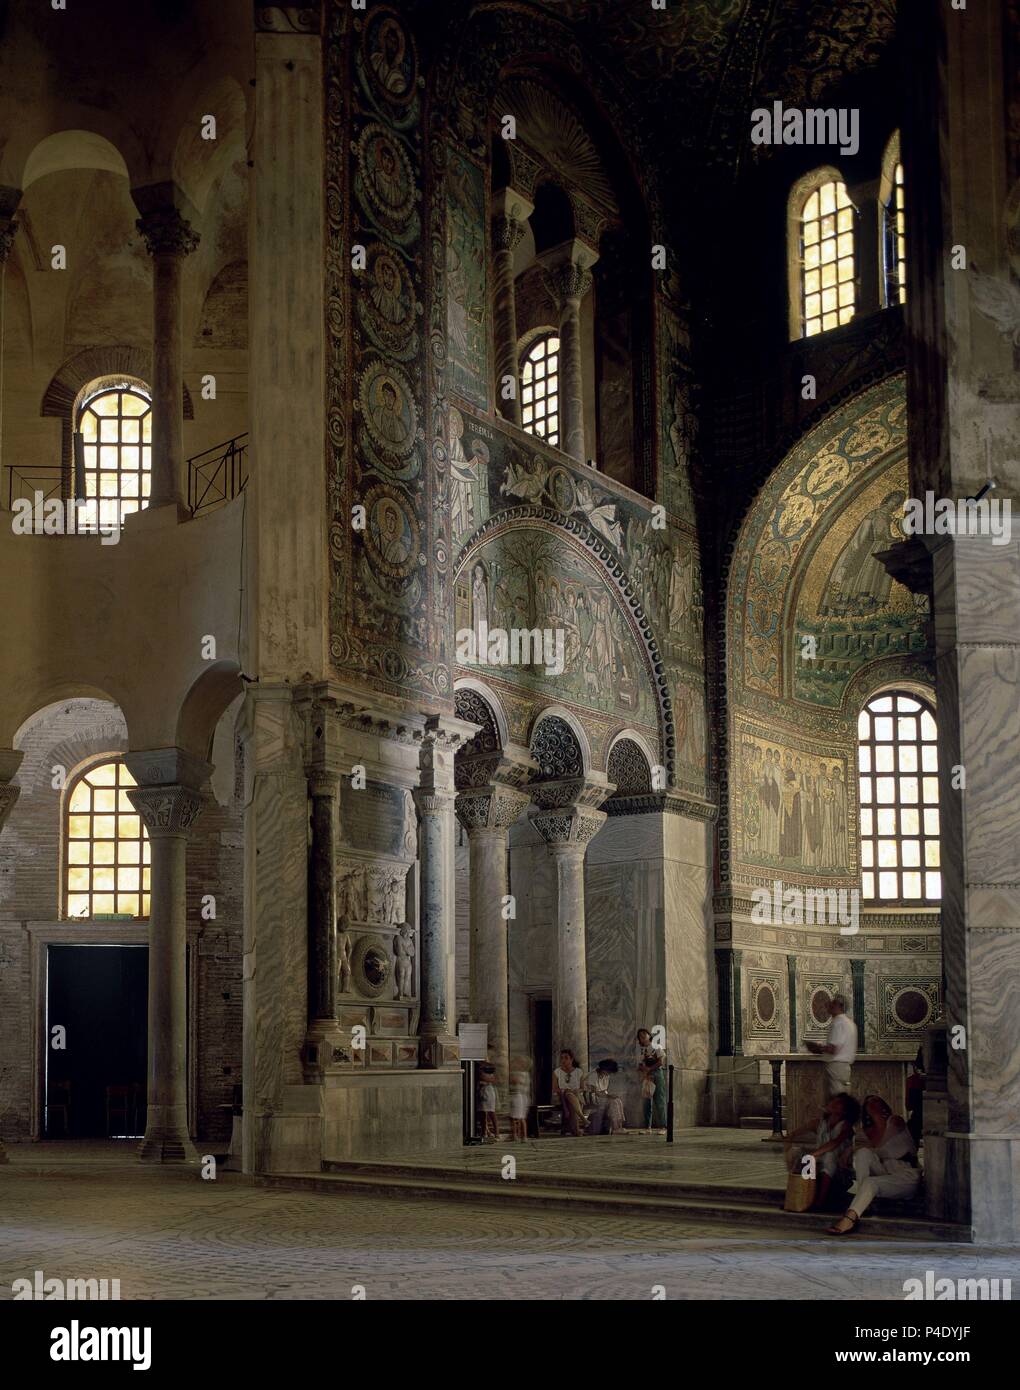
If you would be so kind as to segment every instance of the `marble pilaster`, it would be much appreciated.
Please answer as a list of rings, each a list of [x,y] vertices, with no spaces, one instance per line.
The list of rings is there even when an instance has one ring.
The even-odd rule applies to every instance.
[[[210,766],[175,747],[127,754],[124,761],[138,784],[127,795],[142,819],[151,842],[151,871],[148,964],[147,1131],[138,1149],[141,1161],[160,1163],[198,1163],[198,1157],[188,1132],[186,1051],[187,1037],[186,903],[186,852],[188,836],[205,803],[201,789],[212,770]]]
[[[20,794],[20,786],[12,784],[10,779],[15,775],[24,755],[21,751],[9,750],[0,750],[0,834]],[[9,1161],[1,1134],[0,1137],[0,1165]]]

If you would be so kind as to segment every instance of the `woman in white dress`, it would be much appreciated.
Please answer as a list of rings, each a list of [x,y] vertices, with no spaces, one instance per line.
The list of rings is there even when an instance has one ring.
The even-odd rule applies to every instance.
[[[578,1137],[585,1125],[581,1093],[583,1081],[583,1073],[572,1050],[566,1049],[560,1052],[560,1066],[554,1071],[553,1084],[554,1094],[561,1107],[561,1132]]]
[[[876,1197],[909,1200],[916,1195],[920,1180],[914,1141],[903,1118],[895,1114],[882,1098],[873,1095],[865,1098],[862,1108],[862,1129],[865,1137],[863,1145],[854,1153],[856,1193],[847,1212],[829,1231],[836,1235],[845,1235],[855,1230],[861,1218]]]

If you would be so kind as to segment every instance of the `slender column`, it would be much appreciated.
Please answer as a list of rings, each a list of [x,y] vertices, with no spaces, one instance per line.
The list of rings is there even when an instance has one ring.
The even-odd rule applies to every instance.
[[[449,1025],[449,994],[448,965],[451,931],[447,860],[453,847],[453,817],[454,799],[451,794],[419,788],[412,793],[419,813],[420,932],[421,1047],[420,1065],[435,1069],[457,1061],[457,1046]]]
[[[317,1033],[336,1030],[336,986],[337,964],[336,925],[336,851],[338,828],[339,773],[316,770],[309,776],[309,789],[312,805],[311,819],[312,841],[309,866],[308,959],[308,1018],[310,1031]]]
[[[148,959],[149,974],[146,1132],[138,1151],[141,1161],[161,1163],[198,1163],[198,1157],[188,1133],[186,1053],[187,1019],[186,972],[186,849],[188,837],[205,800],[198,788],[212,769],[178,750],[164,750],[162,755],[130,754],[124,760],[140,785],[127,793],[147,828],[151,845],[151,872]],[[182,780],[154,780],[171,767]]]
[[[497,405],[504,418],[517,425],[521,423],[518,370],[518,341],[515,290],[514,262],[515,252],[525,232],[525,224],[533,209],[533,204],[507,188],[494,196],[493,251],[494,312],[493,316],[497,396]],[[503,394],[505,381],[509,376],[515,388],[513,398],[505,399]]]
[[[456,928],[455,909],[454,754],[467,733],[475,734],[475,727],[461,720],[435,717],[428,721],[420,758],[420,784],[412,793],[419,815],[419,909],[421,1013],[419,1066],[432,1069],[455,1068],[459,1062],[457,1041],[450,1028],[449,1010],[453,993]]]
[[[4,463],[3,435],[4,363],[3,346],[6,340],[5,328],[6,320],[6,268],[18,227],[14,214],[21,197],[21,190],[0,185],[0,463]]]
[[[508,891],[507,857],[509,828],[528,806],[528,794],[503,785],[490,785],[458,794],[455,812],[468,833],[470,862],[470,1008],[472,1020],[488,1023],[489,1046],[499,1085],[509,1084],[509,979],[508,922],[503,910]]]
[[[152,403],[152,476],[149,508],[172,504],[183,506],[183,389],[182,259],[196,249],[200,239],[177,206],[178,196],[169,184],[134,190],[133,197],[142,215],[135,223],[153,259]]]
[[[554,905],[557,948],[553,1011],[553,1049],[556,1054],[563,1048],[572,1048],[583,1070],[588,1067],[588,1025],[585,926],[584,860],[587,846],[606,820],[605,813],[587,806],[573,804],[552,810],[540,810],[531,814],[532,822],[546,842],[554,870]]]
[[[876,312],[884,307],[884,277],[881,212],[879,181],[875,179],[848,187],[848,194],[857,211],[854,221],[854,247],[857,285],[856,290],[855,316],[859,317]]]
[[[556,248],[541,258],[548,286],[558,306],[560,349],[559,374],[560,448],[579,463],[586,460],[584,416],[583,364],[581,330],[581,303],[592,287],[590,268],[597,259],[597,253],[577,241]]]
[[[20,795],[20,786],[12,784],[10,780],[15,774],[23,758],[23,753],[12,750],[0,750],[0,834],[8,817]],[[0,1134],[0,1165],[8,1163],[9,1159]]]

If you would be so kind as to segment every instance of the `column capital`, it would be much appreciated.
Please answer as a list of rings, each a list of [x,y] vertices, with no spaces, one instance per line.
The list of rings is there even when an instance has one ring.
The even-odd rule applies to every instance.
[[[18,225],[14,215],[22,195],[22,190],[8,186],[0,185],[0,266],[6,262],[12,249]]]
[[[492,783],[512,788],[523,788],[537,769],[537,763],[528,750],[515,744],[508,748],[476,753],[462,752],[455,761],[455,780],[458,791],[465,791],[476,788],[485,788]]]
[[[188,835],[205,803],[205,798],[198,790],[179,784],[166,784],[157,786],[139,787],[128,790],[127,795],[132,804],[138,812],[151,838]]]
[[[491,202],[492,213],[494,221],[505,219],[513,221],[523,226],[530,218],[534,210],[534,201],[526,194],[513,186],[508,186],[493,192]]]
[[[181,190],[172,181],[134,188],[131,195],[140,214],[135,225],[145,241],[149,254],[153,256],[167,255],[181,257],[191,254],[198,246],[200,238],[189,219],[197,217],[197,213]]]
[[[558,811],[538,811],[531,814],[531,822],[542,836],[551,852],[582,855],[607,818],[604,812],[572,806]]]
[[[580,301],[591,291],[593,280],[590,270],[598,259],[598,253],[579,240],[572,239],[543,253],[537,258],[548,287],[560,308],[571,301]]]
[[[528,793],[504,785],[493,784],[486,787],[459,793],[456,799],[455,808],[459,822],[470,835],[482,832],[504,835],[512,824],[517,821],[529,804]]]
[[[213,771],[212,765],[179,747],[172,746],[162,748],[128,752],[124,756],[123,761],[139,786],[150,786],[157,787],[169,784],[179,784],[196,791],[202,787]]]
[[[497,216],[493,222],[493,243],[495,251],[513,254],[524,237],[525,229],[524,222],[510,216]]]
[[[541,811],[570,811],[585,809],[597,809],[616,788],[608,782],[605,774],[591,771],[584,775],[539,781],[531,784],[529,788],[532,800]]]
[[[422,816],[438,816],[452,808],[455,801],[453,792],[420,787],[412,790],[412,798],[417,809]]]
[[[343,774],[338,770],[314,765],[306,767],[309,795],[313,798],[325,798],[331,800],[337,799]]]
[[[20,796],[20,786],[10,783],[0,784],[0,830],[2,830],[10,813]]]

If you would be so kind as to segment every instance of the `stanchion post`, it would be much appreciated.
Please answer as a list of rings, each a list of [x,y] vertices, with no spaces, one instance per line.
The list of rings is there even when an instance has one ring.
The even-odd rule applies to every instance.
[[[666,1124],[666,1143],[672,1143],[674,1136],[674,1075],[675,1069],[673,1064],[668,1064],[668,1090]]]
[[[769,1059],[772,1070],[772,1133],[769,1137],[770,1140],[783,1140],[781,1075],[782,1059]]]

